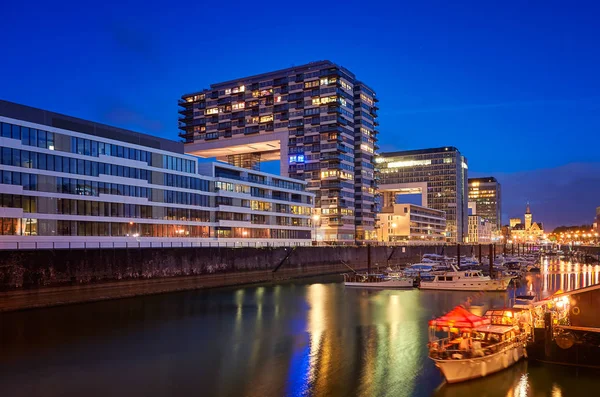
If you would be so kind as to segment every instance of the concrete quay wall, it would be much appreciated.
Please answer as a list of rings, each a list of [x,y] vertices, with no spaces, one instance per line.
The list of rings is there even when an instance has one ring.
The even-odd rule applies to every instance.
[[[125,280],[145,280],[162,278],[236,273],[240,275],[253,271],[271,271],[274,278],[281,277],[291,278],[305,274],[349,271],[346,265],[354,269],[367,269],[370,260],[372,268],[382,269],[388,266],[416,262],[426,253],[442,253],[442,246],[327,246],[287,248],[219,248],[213,247],[191,248],[88,249],[58,250],[20,250],[0,252],[0,291],[71,285],[78,285]],[[478,247],[461,246],[461,255],[478,255]],[[443,249],[447,256],[457,255],[456,246],[448,246]],[[482,246],[482,255],[488,255],[489,246]],[[496,254],[502,252],[502,247],[496,247]]]

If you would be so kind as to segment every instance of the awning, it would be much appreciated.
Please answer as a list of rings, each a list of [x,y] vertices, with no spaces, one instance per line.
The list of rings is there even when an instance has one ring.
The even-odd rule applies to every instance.
[[[433,327],[444,327],[467,328],[471,329],[483,325],[490,324],[490,319],[486,318],[480,317],[470,312],[461,306],[456,306],[454,309],[442,316],[429,322],[429,325]]]

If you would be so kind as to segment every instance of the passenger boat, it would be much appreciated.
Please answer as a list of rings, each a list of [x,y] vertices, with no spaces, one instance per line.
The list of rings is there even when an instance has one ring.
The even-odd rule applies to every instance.
[[[429,356],[440,370],[448,383],[455,383],[483,377],[507,368],[520,360],[526,353],[525,349],[526,335],[520,332],[519,326],[513,325],[492,325],[490,319],[474,315],[461,306],[457,306],[447,314],[437,319],[429,321],[430,331]],[[435,334],[441,331],[447,332],[448,337],[440,339]]]
[[[466,270],[462,271],[452,264],[452,271],[437,273],[432,280],[422,280],[420,284],[420,289],[443,290],[485,291],[506,291],[507,288],[513,276],[503,276],[494,280],[488,276],[484,276],[480,270]]]
[[[343,274],[345,286],[350,287],[381,289],[400,289],[413,288],[414,286],[413,278],[405,277],[398,273],[391,273],[386,275],[384,274]]]

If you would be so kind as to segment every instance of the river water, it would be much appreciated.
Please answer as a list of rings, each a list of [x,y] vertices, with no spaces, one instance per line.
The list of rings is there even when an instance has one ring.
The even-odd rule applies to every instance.
[[[278,285],[168,294],[20,312],[0,314],[0,396],[385,396],[591,396],[600,383],[596,372],[524,362],[487,378],[458,385],[446,385],[427,355],[427,321],[459,304],[469,301],[486,307],[510,305],[515,292],[479,294],[475,293],[409,290],[403,291],[376,291],[345,288],[338,276],[327,280],[292,282]],[[544,267],[541,274],[531,274],[519,288],[520,293],[530,288],[544,297],[558,289],[566,290],[599,282],[600,267],[562,263]]]

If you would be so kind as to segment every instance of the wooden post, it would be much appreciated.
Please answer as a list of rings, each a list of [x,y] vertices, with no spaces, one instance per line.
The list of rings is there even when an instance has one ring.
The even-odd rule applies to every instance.
[[[478,245],[478,256],[479,264],[481,267],[482,263],[482,248],[480,242]]]
[[[491,243],[489,246],[489,268],[490,278],[495,278],[494,275],[494,268],[493,270],[494,261],[493,246]]]
[[[371,244],[367,244],[367,251],[368,269],[368,274],[372,273],[371,272]]]

